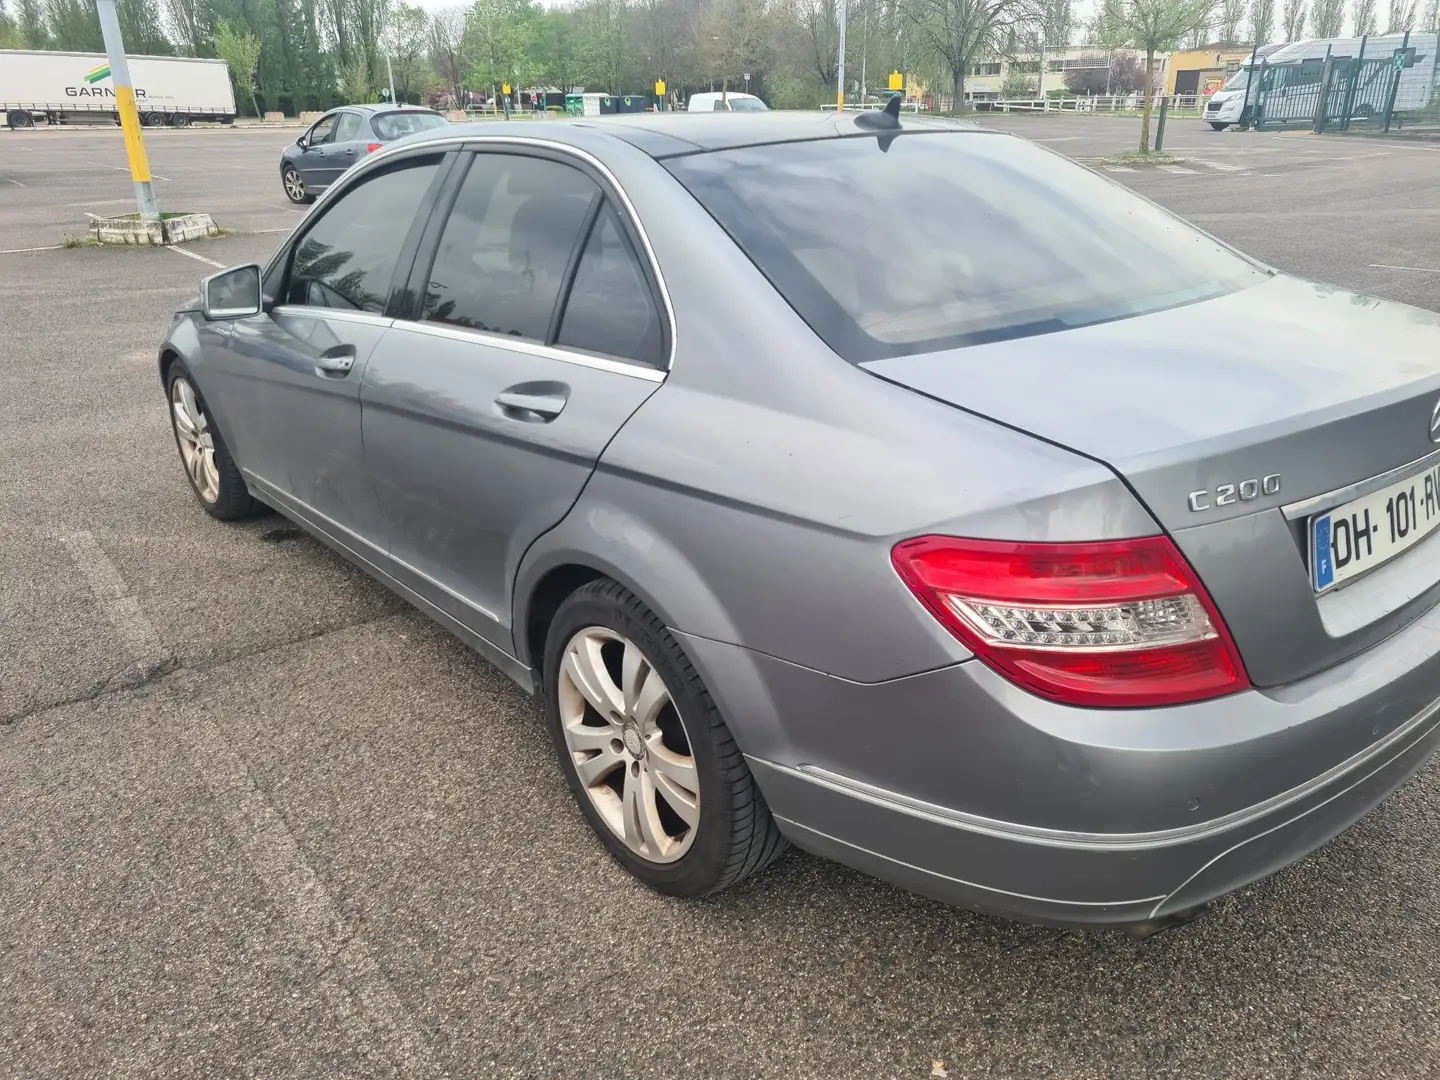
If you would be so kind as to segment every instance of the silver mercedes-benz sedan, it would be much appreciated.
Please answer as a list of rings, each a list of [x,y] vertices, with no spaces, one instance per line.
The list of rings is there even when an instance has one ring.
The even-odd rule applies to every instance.
[[[544,700],[559,763],[583,815],[620,864],[652,887],[685,897],[722,890],[772,862],[789,842],[935,898],[1027,920],[1154,931],[1299,858],[1351,825],[1421,767],[1440,734],[1440,316],[1276,273],[1102,177],[1024,140],[948,121],[877,116],[721,113],[449,128],[404,139],[362,160],[326,194],[269,263],[217,273],[175,318],[159,357],[181,459],[202,508],[227,521],[271,506],[377,577]]]

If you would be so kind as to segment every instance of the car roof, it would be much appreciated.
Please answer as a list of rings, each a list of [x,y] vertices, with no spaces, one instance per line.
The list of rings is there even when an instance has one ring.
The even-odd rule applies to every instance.
[[[629,144],[658,159],[693,153],[778,143],[885,134],[949,131],[995,134],[972,123],[943,118],[902,116],[899,127],[888,132],[856,125],[856,113],[769,111],[765,112],[639,113],[592,118],[513,122],[504,126],[506,134],[593,147],[593,135],[600,134]],[[468,135],[496,135],[494,122],[458,124],[409,137],[412,146],[428,140]]]
[[[405,104],[374,103],[347,105],[339,107],[346,109],[373,114],[394,111],[403,111],[432,113],[436,111],[424,106]]]

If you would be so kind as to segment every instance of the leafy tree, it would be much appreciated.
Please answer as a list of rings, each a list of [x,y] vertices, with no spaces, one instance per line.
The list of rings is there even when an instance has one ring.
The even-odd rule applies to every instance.
[[[24,43],[20,29],[15,19],[9,12],[3,0],[0,0],[0,49],[16,49],[24,47]]]
[[[1354,11],[1354,35],[1359,36],[1366,36],[1376,34],[1378,30],[1376,10],[1376,0],[1356,0]]]
[[[539,81],[568,92],[579,83],[582,64],[579,35],[573,16],[569,11],[551,9],[538,12],[532,38],[532,53],[536,76]]]
[[[30,49],[44,49],[53,47],[52,39],[45,20],[45,11],[41,0],[18,0],[16,7],[15,24],[22,47]]]
[[[93,6],[80,0],[46,0],[46,19],[51,37],[50,47],[62,50],[104,52],[104,46],[97,15]]]
[[[429,47],[429,16],[423,7],[408,5],[402,2],[392,9],[382,43],[383,52],[389,57],[398,101],[409,102],[424,84],[428,73],[427,55]]]
[[[371,101],[373,86],[371,76],[371,69],[362,52],[357,50],[346,65],[341,70],[340,77],[342,98],[349,104],[362,104]]]
[[[1154,60],[1156,52],[1171,48],[1197,25],[1210,19],[1216,0],[1104,0],[1096,17],[1095,34],[1101,40],[1111,45],[1132,47],[1145,51],[1144,99],[1139,146],[1141,153],[1149,153],[1151,112],[1154,93]]]
[[[211,43],[216,57],[226,61],[238,92],[249,97],[256,116],[262,115],[255,93],[255,81],[261,49],[259,40],[255,36],[233,27],[228,21],[220,20],[213,35]]]
[[[1345,15],[1345,0],[1313,0],[1309,15],[1312,34],[1317,37],[1326,38],[1338,37],[1342,32]]]
[[[1019,71],[1009,70],[1002,81],[1000,94],[1002,98],[1012,99],[1034,97],[1037,91],[1037,81],[1035,77]]]

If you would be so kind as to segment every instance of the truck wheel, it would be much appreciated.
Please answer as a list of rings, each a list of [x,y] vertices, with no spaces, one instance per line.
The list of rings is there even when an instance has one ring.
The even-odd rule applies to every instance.
[[[7,115],[7,121],[8,125],[12,130],[16,130],[24,128],[33,128],[34,124],[33,118],[29,112],[25,110],[11,110]]]
[[[179,128],[189,127],[191,120],[189,114],[180,113],[171,115],[169,123],[172,127]]]
[[[149,127],[157,127],[164,126],[165,122],[165,114],[156,112],[150,112],[141,115],[142,126]]]

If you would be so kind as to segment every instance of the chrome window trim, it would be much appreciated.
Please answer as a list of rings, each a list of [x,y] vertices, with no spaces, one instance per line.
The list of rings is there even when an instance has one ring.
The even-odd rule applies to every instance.
[[[601,175],[618,195],[623,207],[641,242],[658,286],[670,337],[669,354],[662,369],[651,369],[663,373],[672,370],[678,335],[673,303],[651,241],[641,219],[627,193],[608,166],[586,150],[559,141],[529,136],[473,134],[452,135],[407,146],[388,146],[359,160],[345,172],[343,189],[333,184],[320,194],[310,209],[286,238],[265,268],[262,278],[268,276],[278,255],[287,249],[297,234],[313,216],[333,199],[337,190],[342,193],[351,189],[365,173],[382,163],[407,156],[423,156],[475,144],[540,148],[576,158],[588,165]],[[577,353],[553,356],[569,362]]]
[[[1435,451],[1381,474],[1319,495],[1282,506],[1281,511],[1287,520],[1303,519],[1372,493],[1412,474],[1418,474],[1440,464],[1440,451]]]
[[[393,318],[375,313],[317,306],[297,305],[286,304],[273,307],[271,313],[292,316],[306,316],[314,318],[336,319],[340,321],[387,327],[396,322]]]
[[[665,381],[666,372],[650,366],[546,345],[541,343],[467,328],[458,328],[427,322],[397,319],[393,323],[393,328],[451,340],[484,345],[508,351],[557,361],[657,383]]]

